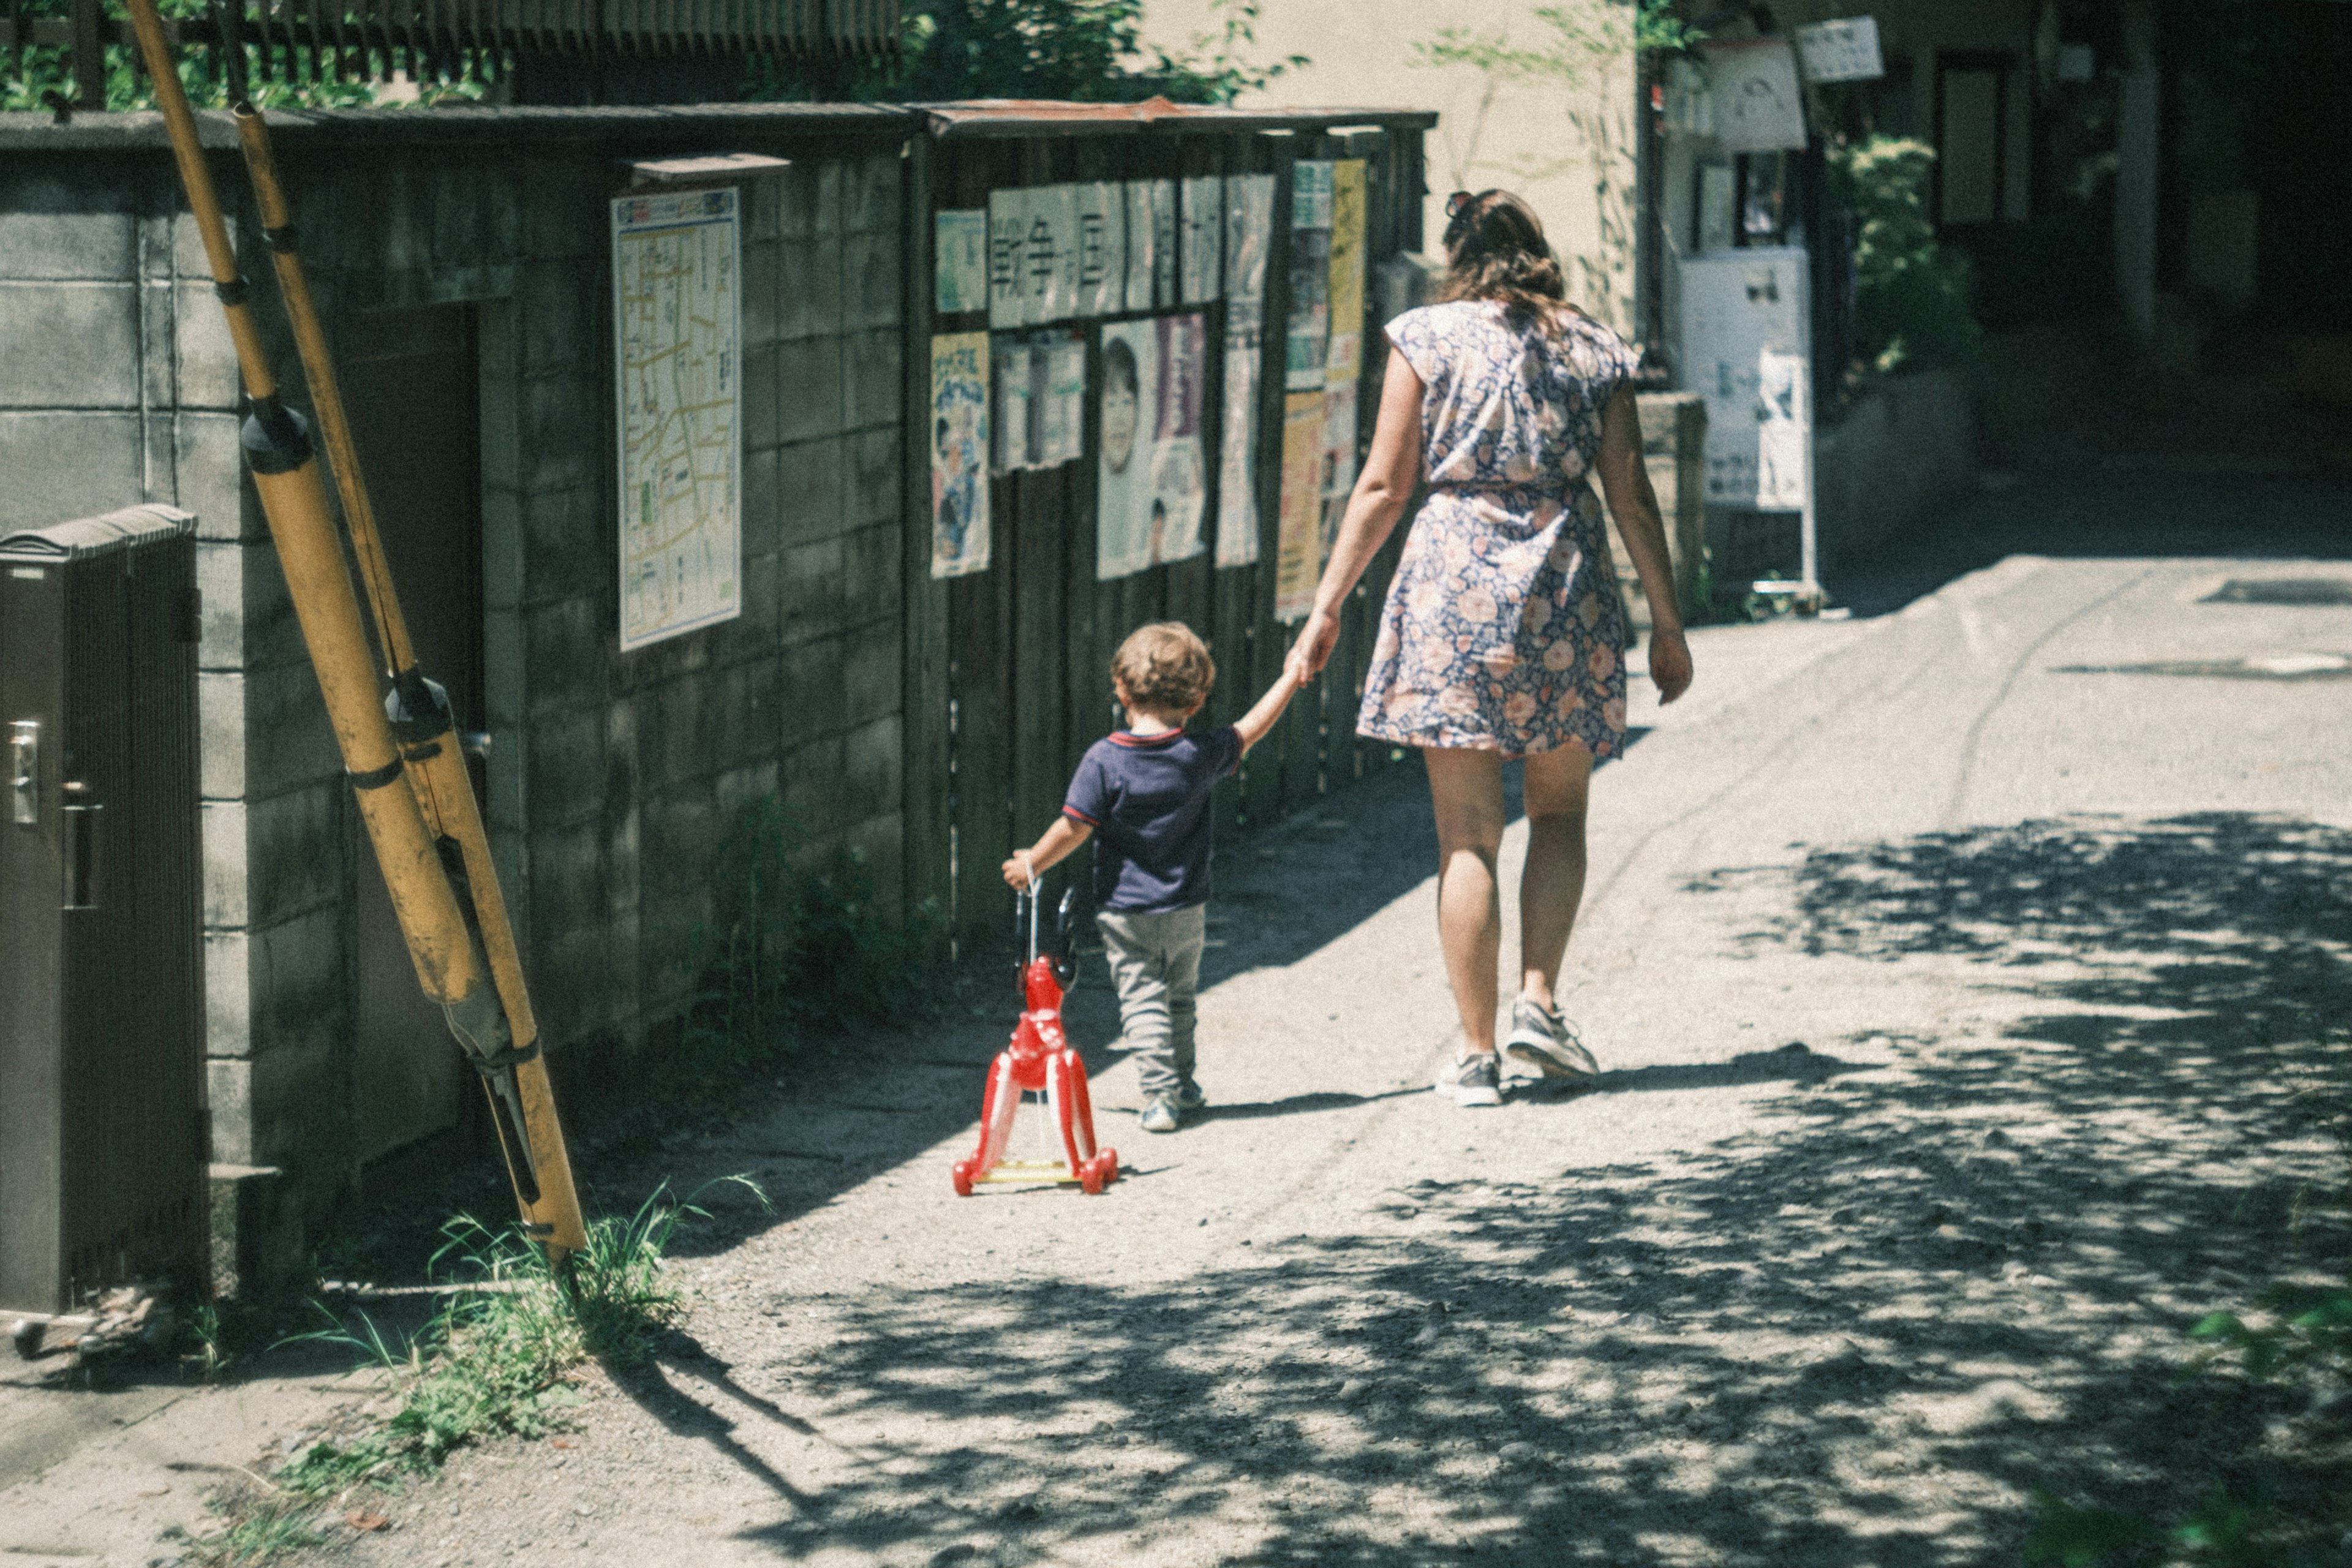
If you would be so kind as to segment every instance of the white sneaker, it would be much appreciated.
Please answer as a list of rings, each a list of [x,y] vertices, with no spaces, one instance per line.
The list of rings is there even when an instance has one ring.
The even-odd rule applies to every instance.
[[[1590,1081],[1601,1075],[1598,1063],[1578,1037],[1572,1026],[1557,1011],[1521,996],[1514,1002],[1511,1031],[1503,1048],[1516,1059],[1532,1065],[1544,1077]]]
[[[1502,1102],[1497,1058],[1492,1052],[1460,1055],[1442,1068],[1433,1086],[1437,1093],[1452,1097],[1458,1106],[1465,1108],[1499,1106]]]

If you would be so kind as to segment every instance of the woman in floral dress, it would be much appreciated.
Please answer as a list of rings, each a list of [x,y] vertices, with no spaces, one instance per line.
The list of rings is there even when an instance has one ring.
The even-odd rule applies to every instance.
[[[1440,845],[1439,928],[1465,1044],[1436,1086],[1465,1106],[1500,1103],[1496,1050],[1500,928],[1496,858],[1505,826],[1502,763],[1522,757],[1529,837],[1519,892],[1522,978],[1505,1048],[1549,1077],[1591,1078],[1600,1068],[1559,1012],[1554,987],[1585,882],[1585,806],[1591,766],[1624,745],[1626,632],[1593,475],[1598,476],[1653,612],[1648,672],[1663,702],[1680,697],[1693,676],[1655,499],[1645,473],[1629,350],[1612,332],[1566,305],[1562,275],[1533,212],[1515,195],[1494,190],[1451,199],[1444,244],[1450,268],[1439,303],[1403,313],[1388,325],[1391,353],[1374,437],[1292,658],[1305,677],[1319,672],[1338,638],[1339,608],[1425,479],[1428,487],[1387,600],[1357,726],[1362,736],[1423,748]]]

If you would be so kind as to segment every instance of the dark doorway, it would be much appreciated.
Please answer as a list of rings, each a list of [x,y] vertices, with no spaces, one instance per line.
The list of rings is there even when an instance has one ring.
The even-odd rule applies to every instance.
[[[446,687],[461,730],[481,728],[484,712],[478,358],[472,310],[456,306],[370,314],[344,335],[340,369],[354,436],[420,669]],[[352,1124],[361,1164],[458,1124],[463,1066],[438,1010],[422,993],[374,858],[363,842],[358,851]]]

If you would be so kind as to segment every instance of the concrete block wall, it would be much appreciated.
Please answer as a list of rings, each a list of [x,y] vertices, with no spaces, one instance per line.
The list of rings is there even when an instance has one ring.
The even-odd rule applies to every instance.
[[[745,805],[772,791],[787,801],[820,852],[856,847],[891,900],[902,888],[901,138],[911,122],[881,114],[858,135],[819,137],[732,118],[722,136],[682,145],[677,126],[594,112],[519,117],[517,135],[455,138],[334,121],[289,125],[278,148],[330,339],[365,331],[367,311],[433,303],[471,308],[479,355],[485,677],[492,744],[487,811],[549,1048],[566,1083],[625,1085],[629,1063],[683,1006],[691,933],[711,916],[720,846]],[[45,524],[152,498],[199,514],[204,912],[214,1160],[282,1184],[284,1207],[315,1227],[354,1189],[353,1136],[368,1114],[352,1090],[355,871],[365,847],[268,532],[236,452],[236,367],[165,148],[79,121],[78,156],[17,158],[12,124],[0,184],[0,526]],[[720,150],[775,153],[790,166],[743,183],[744,601],[740,619],[625,655],[619,649],[607,202],[621,157]],[[245,269],[289,402],[308,405],[258,232],[238,214]],[[215,169],[226,199],[242,201],[243,172],[224,156]]]

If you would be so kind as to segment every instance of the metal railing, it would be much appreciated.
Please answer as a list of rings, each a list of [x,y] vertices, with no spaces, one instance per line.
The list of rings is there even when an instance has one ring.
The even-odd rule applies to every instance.
[[[896,48],[901,22],[899,0],[241,0],[216,12],[235,37],[258,48],[257,68],[263,76],[382,77],[467,58],[497,58],[520,52],[581,57],[794,57],[877,54]],[[34,15],[23,0],[0,0],[0,67],[26,47],[63,49],[71,60],[101,58],[104,46],[131,44],[129,25],[106,13],[101,0],[71,0],[68,15]],[[223,26],[208,16],[165,23],[173,44],[218,44]],[[76,70],[76,108],[103,109],[105,72]]]

